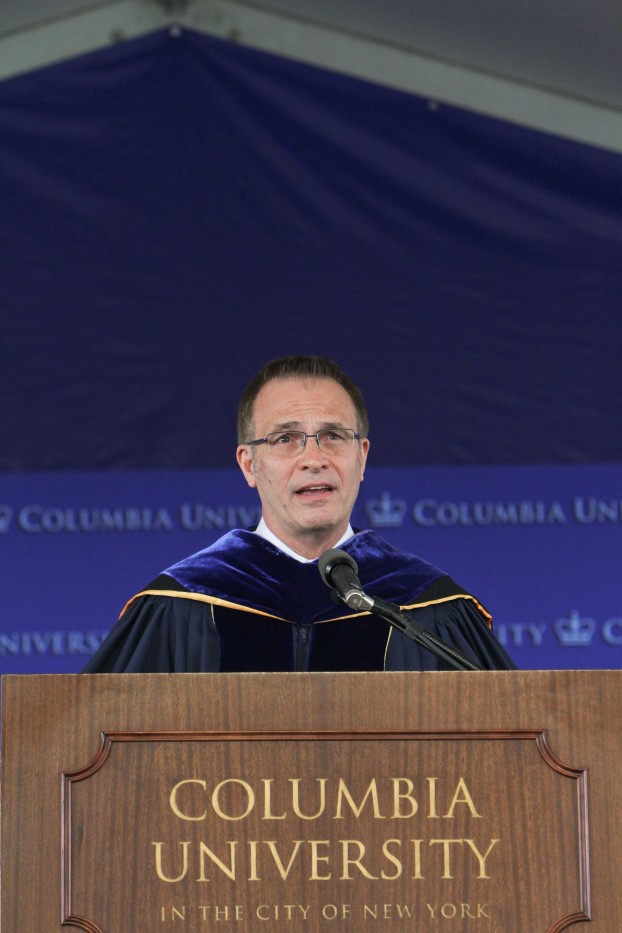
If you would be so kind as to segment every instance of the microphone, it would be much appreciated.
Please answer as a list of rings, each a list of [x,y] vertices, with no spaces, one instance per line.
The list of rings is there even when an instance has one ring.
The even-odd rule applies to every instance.
[[[340,549],[330,549],[322,554],[318,562],[318,569],[323,580],[332,591],[336,601],[341,600],[351,609],[369,611],[397,629],[412,640],[418,643],[448,664],[451,669],[475,671],[481,670],[480,666],[412,619],[396,605],[380,598],[368,596],[363,590],[358,575],[358,566],[355,560],[346,552]]]
[[[318,567],[321,577],[328,587],[335,590],[340,599],[353,609],[371,609],[374,603],[363,591],[358,575],[358,566],[355,560],[346,552],[340,549],[331,549],[322,554],[318,563]]]

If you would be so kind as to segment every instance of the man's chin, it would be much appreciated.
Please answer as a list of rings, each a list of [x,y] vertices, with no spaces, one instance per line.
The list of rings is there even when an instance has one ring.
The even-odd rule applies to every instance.
[[[328,541],[337,541],[343,534],[347,527],[348,523],[342,520],[337,523],[334,519],[328,519],[317,516],[315,521],[311,520],[301,523],[298,529],[298,535],[301,540],[306,540],[310,541],[324,539]],[[326,548],[333,545],[327,544]]]
[[[317,509],[306,510],[304,514],[298,517],[300,530],[304,533],[306,531],[312,533],[317,530],[322,530],[327,531],[342,524],[343,519],[338,519],[327,510]]]

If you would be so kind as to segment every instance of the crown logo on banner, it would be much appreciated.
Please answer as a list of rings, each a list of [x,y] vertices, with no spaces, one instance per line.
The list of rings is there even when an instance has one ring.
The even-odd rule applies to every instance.
[[[388,492],[383,492],[378,499],[368,500],[365,507],[369,518],[374,526],[379,527],[396,527],[401,525],[406,511],[407,505],[405,501],[401,499],[393,499]]]
[[[582,618],[577,610],[573,610],[567,618],[561,617],[553,624],[559,641],[561,645],[571,647],[577,647],[590,645],[595,628],[595,621],[591,618]]]

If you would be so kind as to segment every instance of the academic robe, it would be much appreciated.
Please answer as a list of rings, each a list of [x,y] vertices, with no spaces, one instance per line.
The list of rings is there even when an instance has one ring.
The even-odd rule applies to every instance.
[[[249,530],[233,530],[207,548],[170,567],[128,602],[120,618],[82,672],[228,672],[446,670],[450,666],[375,615],[351,610],[343,603],[336,604],[318,571],[318,562],[301,563]],[[514,669],[514,664],[493,633],[491,616],[477,600],[436,567],[387,543],[372,531],[359,531],[341,547],[357,561],[361,583],[367,594],[394,603],[414,617],[415,621],[485,669]]]

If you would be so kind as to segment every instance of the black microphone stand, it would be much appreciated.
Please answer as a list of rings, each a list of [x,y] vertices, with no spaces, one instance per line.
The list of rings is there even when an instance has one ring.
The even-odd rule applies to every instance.
[[[357,588],[352,588],[342,596],[337,597],[353,609],[365,609],[382,619],[450,665],[453,669],[463,671],[482,671],[481,667],[442,640],[414,621],[396,605],[376,597],[371,597]]]

